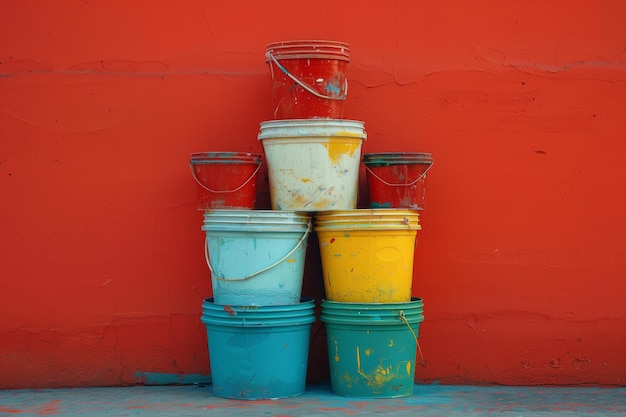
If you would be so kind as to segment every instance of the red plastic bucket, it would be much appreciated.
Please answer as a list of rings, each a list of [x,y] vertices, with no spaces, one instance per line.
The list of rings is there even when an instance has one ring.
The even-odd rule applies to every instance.
[[[428,153],[371,153],[362,155],[366,171],[370,203],[369,208],[397,208],[421,210],[425,207],[426,175],[433,164],[432,154]]]
[[[296,40],[271,43],[267,45],[266,54],[266,61],[269,65],[272,82],[272,94],[274,113],[274,119],[292,119],[325,118],[342,119],[347,92],[346,68],[349,61],[349,45],[343,42],[319,40]]]
[[[191,154],[190,163],[191,172],[198,185],[198,210],[227,209],[254,209],[256,200],[256,178],[261,162],[261,154],[229,152],[205,152]]]

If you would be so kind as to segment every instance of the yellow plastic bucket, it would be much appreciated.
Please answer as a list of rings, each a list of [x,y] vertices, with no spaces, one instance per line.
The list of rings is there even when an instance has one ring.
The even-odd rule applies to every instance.
[[[414,253],[417,233],[421,228],[419,224],[419,213],[415,210],[373,209],[356,209],[358,210],[330,211],[316,216],[314,229],[318,237],[326,299],[331,301],[346,302],[380,303],[407,302],[411,301]]]

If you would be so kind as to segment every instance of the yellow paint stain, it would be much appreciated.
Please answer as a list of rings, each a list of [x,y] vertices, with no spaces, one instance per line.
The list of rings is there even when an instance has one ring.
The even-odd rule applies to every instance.
[[[360,347],[356,345],[356,351],[357,369],[357,373],[367,380],[369,385],[373,384],[372,383],[371,377],[364,373],[361,368]]]
[[[337,340],[333,338],[333,340],[335,348],[335,353],[334,360],[337,362],[339,362],[340,358],[339,353],[338,344]]]
[[[288,206],[293,207],[305,207],[310,203],[309,199],[305,196],[297,192],[295,192],[291,197],[291,203],[288,203]]]
[[[316,209],[324,209],[330,206],[331,202],[329,199],[325,198],[319,198],[319,199],[313,202],[313,208]]]
[[[337,164],[340,157],[346,155],[352,157],[358,148],[361,141],[360,139],[356,139],[337,137],[330,137],[328,142],[322,144],[327,150],[329,157],[333,163]]]
[[[367,381],[367,385],[371,387],[375,390],[380,390],[382,386],[392,380],[396,376],[391,372],[393,371],[392,366],[384,367],[379,363],[374,370],[369,375],[364,372],[361,367],[361,356],[360,347],[356,345],[356,351],[357,373]],[[370,349],[366,349],[366,351]]]
[[[390,347],[393,347],[394,345],[394,340],[392,339],[390,339],[388,345],[386,346]]]
[[[394,377],[391,366],[386,367],[386,368],[379,364],[375,369],[375,373],[374,380],[376,384],[381,385],[386,383],[393,379]]]
[[[412,366],[410,360],[408,363],[407,361],[406,367],[407,375],[410,375],[411,373],[411,368]]]
[[[314,182],[311,179],[307,178],[301,178],[300,181],[304,183],[310,182]]]
[[[371,349],[367,348],[365,351],[366,356],[370,356],[371,354]]]
[[[290,259],[286,260],[287,263],[293,263],[297,261],[295,258]]]

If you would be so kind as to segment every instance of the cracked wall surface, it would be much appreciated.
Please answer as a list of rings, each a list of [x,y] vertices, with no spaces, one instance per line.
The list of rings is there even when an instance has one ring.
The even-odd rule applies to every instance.
[[[501,384],[626,384],[626,303],[622,302],[626,272],[624,172],[626,93],[626,2],[466,2],[455,0],[429,3],[404,0],[377,2],[249,2],[115,2],[27,0],[4,6],[0,20],[0,388],[175,383],[210,376],[205,330],[200,321],[202,299],[211,296],[210,277],[203,252],[202,214],[196,210],[196,185],[189,171],[189,153],[204,151],[263,152],[257,138],[260,122],[272,119],[271,88],[264,47],[271,42],[292,39],[334,39],[351,44],[345,118],[364,121],[368,137],[362,152],[432,152],[435,163],[428,175],[426,209],[421,214],[414,263],[413,294],[423,298],[425,320],[420,328],[420,343],[426,362],[414,372],[418,382]],[[319,320],[312,331],[308,379],[313,382],[329,379],[325,331]],[[303,293],[319,300],[324,296],[316,237],[310,237]],[[259,171],[257,208],[270,208],[266,164]],[[359,208],[368,206],[368,191],[364,169],[360,169]]]

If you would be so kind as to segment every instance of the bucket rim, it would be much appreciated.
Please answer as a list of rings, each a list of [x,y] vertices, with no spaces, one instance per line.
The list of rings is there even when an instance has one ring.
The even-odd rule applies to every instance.
[[[278,229],[293,232],[298,232],[309,228],[312,220],[311,216],[296,213],[296,212],[282,212],[275,210],[244,210],[237,213],[226,213],[233,210],[221,210],[219,211],[205,212],[203,216],[203,223],[201,230],[219,230],[227,228],[232,231],[234,228],[263,229],[274,230]],[[244,213],[247,211],[251,213]]]
[[[355,209],[357,210],[346,211],[342,210],[315,215],[314,220],[314,230],[318,231],[345,230],[396,230],[415,231],[422,230],[419,220],[419,214],[414,210],[374,209]],[[375,211],[386,210],[386,212],[375,213]]]
[[[349,43],[342,41],[333,40],[325,39],[292,39],[294,40],[289,40],[275,41],[268,43],[266,47],[287,46],[292,46],[306,44],[320,44],[338,46],[342,46],[349,47]]]
[[[373,320],[374,316],[355,316],[361,318],[359,319],[348,316],[330,317],[326,314],[322,313],[320,316],[320,320],[325,324],[346,325],[366,326],[369,328],[373,328],[385,326],[387,328],[392,326],[404,329],[408,324],[419,328],[420,324],[424,321],[424,316],[420,315],[416,318],[412,318],[406,317],[406,322],[399,318],[399,316]]]
[[[234,320],[222,319],[213,317],[201,316],[201,322],[206,326],[213,326],[237,328],[260,329],[284,327],[308,326],[316,321],[315,315],[311,314],[300,317],[295,317],[277,318],[276,320],[264,319],[268,321],[255,321],[240,319]]]
[[[251,233],[262,233],[266,236],[268,233],[277,234],[281,233],[288,234],[295,234],[299,235],[306,234],[309,229],[305,224],[301,227],[285,225],[286,226],[276,225],[245,225],[228,224],[226,225],[205,225],[201,226],[201,230],[207,233],[209,238],[211,237],[211,233],[232,233],[241,234],[242,232]]]
[[[363,121],[348,119],[285,119],[261,121],[258,136],[258,140],[273,139],[296,138],[300,140],[303,138],[323,138],[334,137],[367,139],[367,134],[365,130],[365,124]]]
[[[236,312],[271,312],[284,311],[305,310],[310,309],[315,307],[315,298],[307,296],[302,296],[299,303],[291,304],[281,304],[257,306],[249,305],[215,304],[215,297],[208,297],[203,300],[202,307],[204,311],[204,306],[215,306],[214,310],[223,310],[227,307]]]
[[[418,154],[416,153],[409,155],[397,153],[395,154],[391,153],[383,154],[363,154],[362,159],[363,164],[367,166],[394,165],[416,165],[414,164],[432,165],[434,161],[431,154],[425,153]]]
[[[423,300],[421,297],[411,296],[411,301],[397,302],[378,303],[378,302],[371,303],[363,302],[357,302],[333,301],[323,297],[320,301],[320,305],[323,307],[325,305],[332,306],[332,308],[343,309],[354,309],[351,307],[355,306],[365,310],[369,309],[384,308],[389,307],[389,309],[393,308],[397,308],[404,305],[411,306],[415,305],[414,308],[421,304],[423,306]]]
[[[234,216],[275,217],[311,217],[307,212],[288,210],[253,209],[243,209],[239,210],[235,209],[212,209],[210,210],[206,210],[203,214],[204,218],[215,215],[216,216]]]
[[[380,152],[378,153],[364,153],[362,158],[376,158],[374,157],[391,158],[432,158],[432,153],[428,152]]]
[[[365,123],[364,121],[353,119],[325,118],[313,118],[309,119],[303,118],[296,118],[292,119],[285,119],[267,120],[259,122],[261,127],[286,126],[306,126],[306,127],[318,125],[333,125],[337,126],[352,125],[364,127]]]
[[[423,316],[424,311],[423,306],[419,306],[416,308],[406,308],[398,307],[394,309],[382,309],[378,310],[372,309],[367,310],[365,309],[334,309],[325,305],[321,313],[332,316],[341,317],[348,317],[353,318],[357,316],[360,317],[371,317],[394,318],[398,318],[397,311],[402,310],[406,318],[411,317],[415,318],[419,316]]]
[[[320,233],[345,232],[369,232],[373,231],[382,232],[394,232],[396,235],[399,232],[404,232],[403,234],[413,235],[414,233],[422,230],[420,225],[409,226],[372,225],[360,223],[353,223],[355,224],[337,225],[330,225],[328,226],[324,225],[314,226],[313,230]]]
[[[419,217],[420,214],[418,210],[411,209],[397,208],[359,208],[351,210],[332,210],[321,212],[314,217],[325,216],[332,216],[336,217],[356,215],[357,216],[361,216],[362,214],[377,215],[384,215],[382,216],[405,214],[417,216]]]
[[[348,43],[340,41],[315,39],[311,40],[289,40],[272,42],[266,45],[266,63],[271,63],[270,53],[277,59],[302,59],[309,58],[336,59],[349,62],[350,56],[350,47]]]
[[[423,298],[416,296],[411,296],[411,301],[387,302],[383,303],[379,302],[352,302],[338,301],[330,300],[326,298],[323,298],[319,301],[324,304],[335,305],[338,307],[349,308],[352,306],[358,306],[366,308],[375,308],[380,307],[391,306],[395,307],[407,304],[408,305],[417,304],[421,302],[423,305]]]
[[[276,220],[274,221],[265,221],[262,219],[251,219],[243,217],[239,218],[235,217],[231,218],[224,217],[222,218],[218,218],[208,219],[204,220],[204,224],[224,225],[233,224],[244,224],[253,226],[270,225],[282,226],[283,225],[300,225],[304,226],[308,223],[308,219],[305,220],[301,219],[291,219],[287,218],[283,219],[267,219],[270,220]],[[282,220],[284,221],[277,221]]]
[[[248,161],[260,164],[262,157],[261,153],[238,152],[222,151],[212,151],[210,152],[194,152],[190,154],[190,163],[205,163],[209,161],[226,161],[230,160],[241,161]]]

